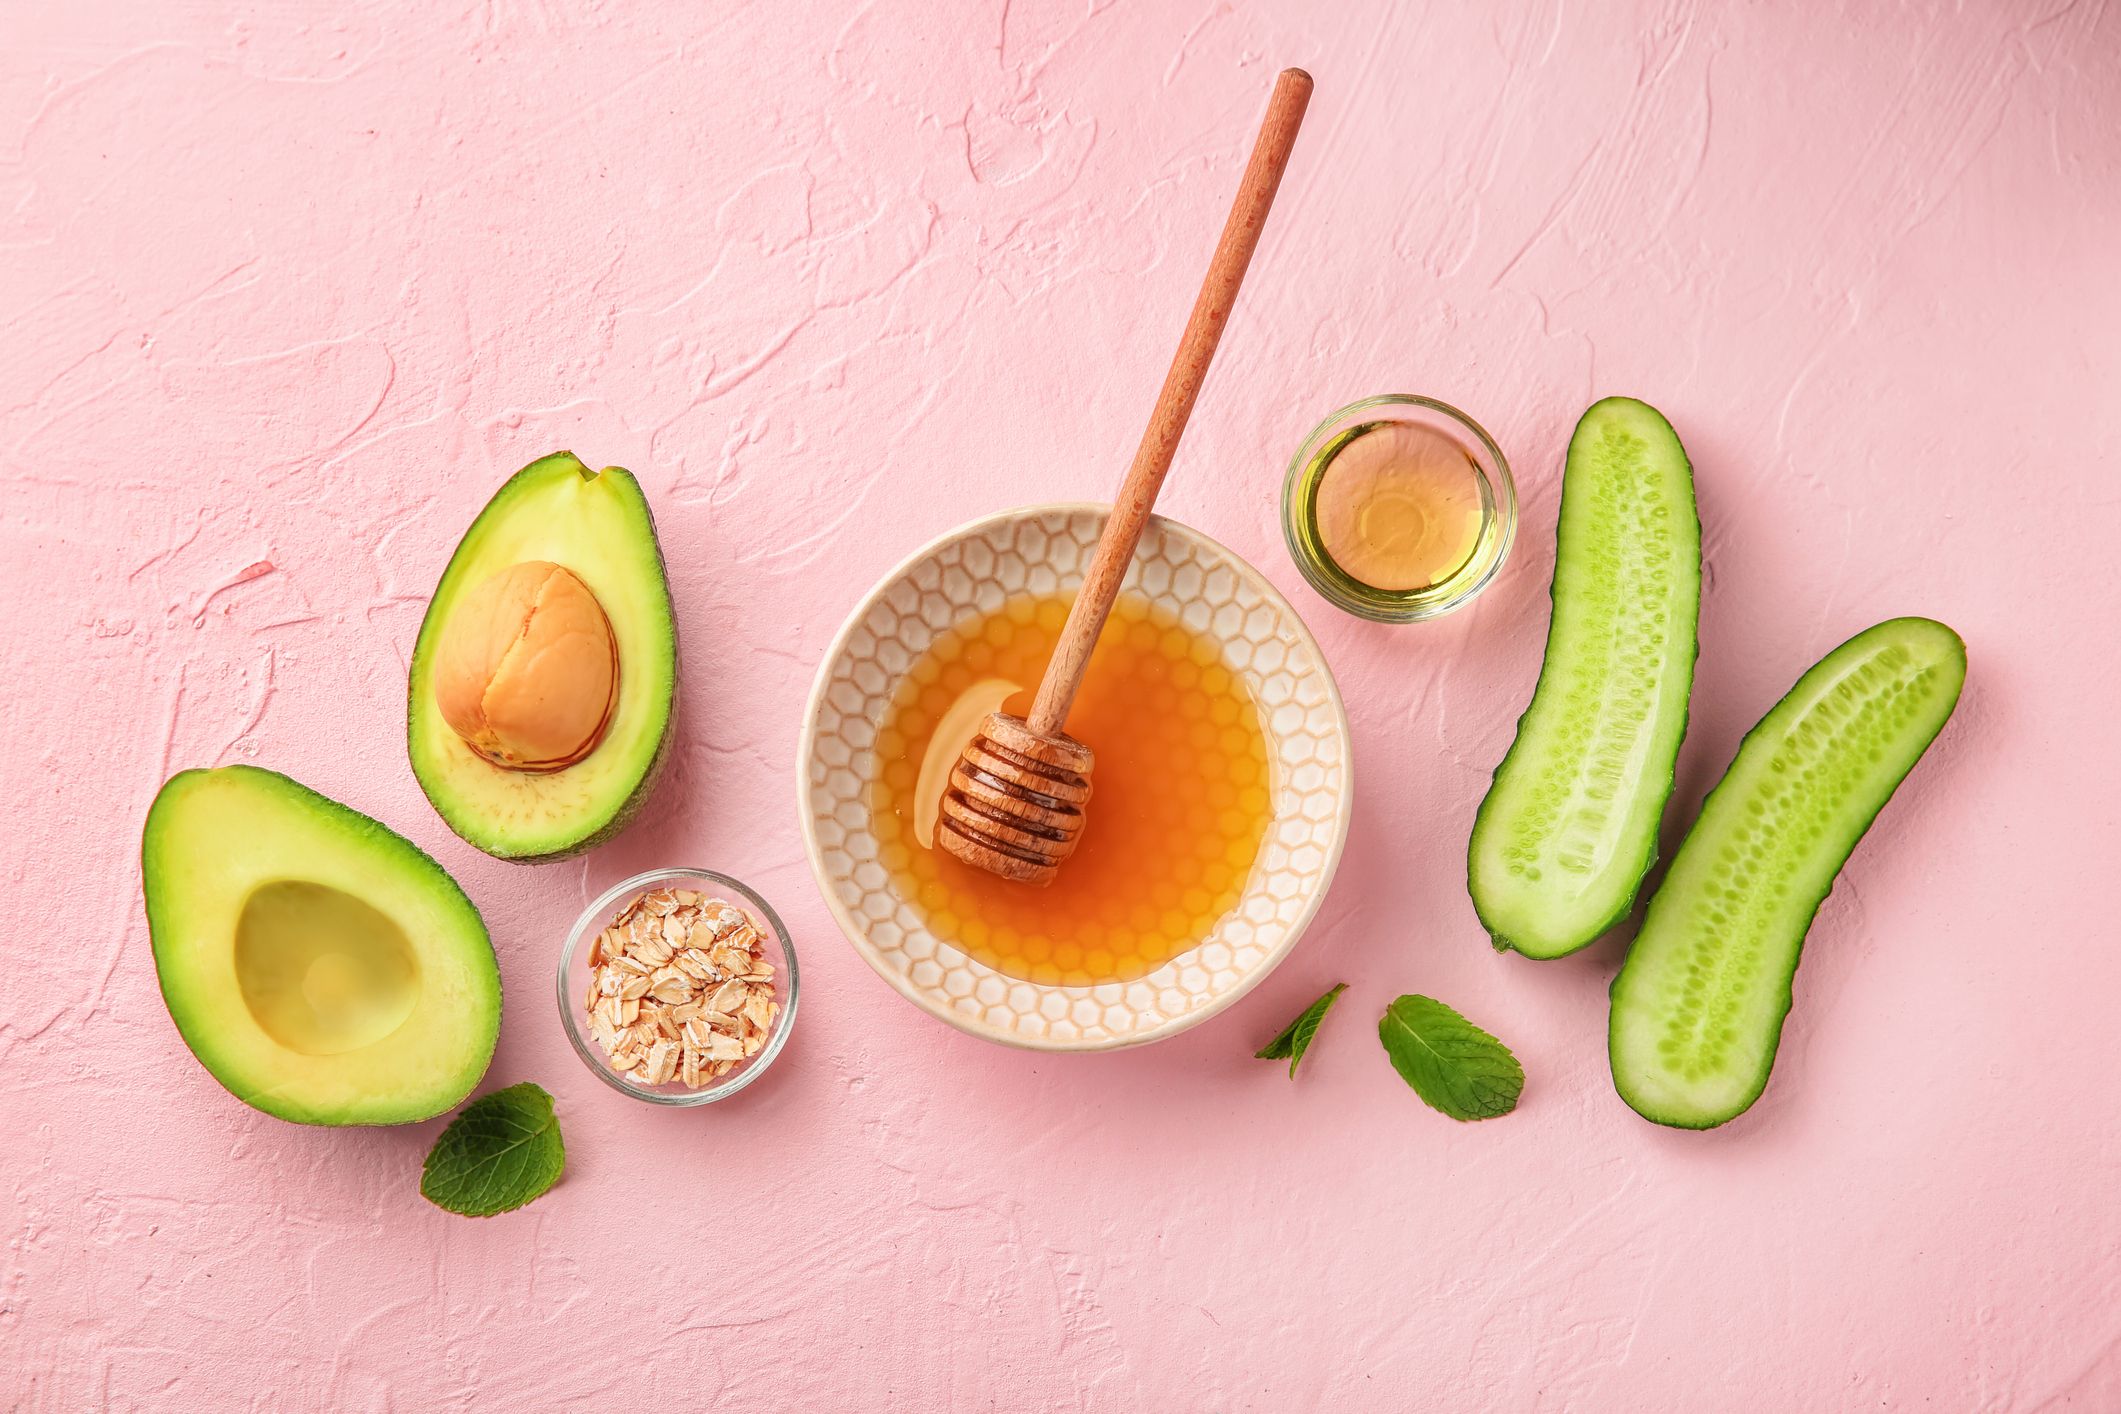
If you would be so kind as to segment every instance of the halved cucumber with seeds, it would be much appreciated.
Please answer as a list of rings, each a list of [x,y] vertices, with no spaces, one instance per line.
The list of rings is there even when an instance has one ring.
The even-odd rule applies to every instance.
[[[1613,986],[1609,1049],[1616,1089],[1633,1110],[1656,1122],[1686,1128],[1712,1128],[1746,1111],[1767,1083],[1791,997],[1791,983],[1810,922],[1858,840],[1951,715],[1965,678],[1965,648],[1954,631],[1930,619],[1904,617],[1876,625],[1840,646],[1811,668],[1749,734],[1679,850]]]
[[[1586,411],[1572,436],[1565,469],[1546,653],[1535,693],[1477,815],[1469,848],[1469,893],[1496,946],[1544,959],[1575,952],[1626,916],[1656,853],[1658,828],[1685,727],[1696,645],[1700,576],[1700,535],[1690,463],[1672,427],[1654,408],[1633,399],[1608,397]]]

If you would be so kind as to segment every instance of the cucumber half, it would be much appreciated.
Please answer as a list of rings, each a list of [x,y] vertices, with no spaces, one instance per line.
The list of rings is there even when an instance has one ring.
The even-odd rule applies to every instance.
[[[1810,922],[1858,840],[1952,713],[1965,677],[1965,648],[1954,631],[1930,619],[1902,618],[1875,625],[1827,654],[1749,733],[1674,859],[1612,988],[1609,1051],[1616,1089],[1628,1105],[1653,1122],[1685,1128],[1712,1128],[1743,1113],[1765,1088],[1792,997],[1791,984]]]
[[[1579,950],[1626,916],[1656,853],[1658,828],[1685,728],[1696,646],[1700,577],[1700,533],[1690,464],[1675,431],[1658,411],[1634,399],[1608,397],[1586,410],[1571,439],[1565,469],[1546,653],[1535,693],[1479,810],[1469,844],[1468,881],[1472,902],[1496,946],[1545,960]]]

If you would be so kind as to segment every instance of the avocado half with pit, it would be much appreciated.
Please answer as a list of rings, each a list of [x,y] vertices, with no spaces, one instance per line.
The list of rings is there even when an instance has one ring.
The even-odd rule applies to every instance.
[[[149,811],[142,846],[144,891],[155,964],[166,1005],[185,1043],[216,1080],[245,1103],[284,1120],[321,1125],[388,1125],[430,1118],[457,1105],[483,1077],[495,1049],[502,1003],[496,959],[480,914],[449,875],[419,848],[376,821],[275,772],[239,765],[178,773],[165,784]]]
[[[677,645],[675,617],[653,518],[637,480],[622,468],[592,471],[569,451],[535,460],[504,484],[467,531],[440,579],[419,633],[409,672],[408,751],[415,775],[440,816],[463,839],[494,857],[530,862],[578,854],[617,833],[646,801],[667,755],[676,701]]]

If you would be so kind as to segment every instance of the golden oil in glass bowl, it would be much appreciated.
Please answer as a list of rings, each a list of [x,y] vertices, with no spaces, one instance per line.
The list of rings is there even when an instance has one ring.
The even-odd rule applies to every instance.
[[[1436,618],[1472,600],[1497,574],[1513,541],[1516,516],[1515,491],[1505,458],[1485,430],[1464,414],[1436,400],[1409,395],[1390,395],[1361,400],[1333,413],[1311,432],[1292,459],[1283,488],[1283,530],[1292,557],[1315,590],[1346,612],[1381,622],[1404,623]]]
[[[1098,753],[1082,842],[1048,888],[1008,882],[963,863],[932,844],[935,773],[957,757],[964,741],[936,741],[938,732],[970,734],[1001,692],[1004,709],[1023,713],[1056,642],[1071,600],[1057,596],[1022,596],[941,636],[897,685],[878,737],[879,772],[869,796],[881,862],[936,936],[1003,974],[1039,983],[1083,986],[1141,978],[1200,942],[1239,901],[1273,814],[1271,767],[1260,712],[1242,678],[1226,666],[1215,643],[1137,595],[1123,595],[1114,606],[1068,719],[1067,730]]]

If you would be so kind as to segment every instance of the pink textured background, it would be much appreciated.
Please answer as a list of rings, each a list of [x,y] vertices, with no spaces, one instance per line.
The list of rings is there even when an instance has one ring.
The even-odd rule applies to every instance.
[[[2116,1117],[2117,539],[2121,539],[2121,9],[2093,0],[1943,6],[1188,3],[780,4],[55,4],[0,2],[0,424],[8,963],[0,981],[0,1401],[35,1408],[533,1407],[566,1401],[827,1409],[2121,1409],[2121,1135]],[[1310,126],[1166,498],[1168,510],[1254,557],[1318,630],[1348,696],[1359,755],[1355,833],[1321,922],[1280,972],[1228,1016],[1143,1052],[1058,1059],[983,1046],[900,1003],[835,934],[804,864],[790,797],[798,714],[818,656],[852,600],[908,548],[957,520],[1026,500],[1103,494],[1131,450],[1276,66],[1318,75]],[[1773,1086],[1744,1120],[1708,1136],[1659,1132],[1622,1108],[1605,1074],[1604,996],[1619,946],[1544,966],[1488,951],[1461,887],[1464,834],[1538,664],[1561,448],[1580,408],[1612,391],[1662,406],[1695,456],[1707,539],[1703,647],[1673,823],[1684,821],[1748,725],[1818,653],[1880,616],[1922,611],[1964,632],[1974,671],[1959,713],[1819,916]],[[408,833],[456,873],[491,922],[510,998],[490,1086],[533,1078],[558,1094],[571,1158],[565,1183],[520,1215],[469,1223],[417,1198],[416,1165],[437,1130],[306,1131],[246,1111],[189,1059],[158,1001],[138,894],[136,831],[166,772],[231,760],[279,767]],[[585,861],[526,871],[480,857],[438,823],[403,763],[403,669],[427,592],[469,517],[517,465],[558,446],[639,472],[662,524],[685,636],[684,733],[674,772],[634,830]],[[566,1049],[547,992],[557,939],[584,898],[630,870],[674,860],[734,870],[777,899],[804,946],[806,994],[794,1044],[768,1081],[710,1113],[654,1113],[601,1089]],[[1425,630],[1360,626],[1305,591],[1277,539],[1281,461],[1329,407],[1383,389],[1440,394],[1486,421],[1518,468],[1526,514],[1516,558],[1476,612]],[[1514,1043],[1531,1077],[1517,1115],[1461,1128],[1423,1109],[1383,1062],[1373,1021],[1405,989],[1446,997]],[[1336,979],[1353,984],[1297,1083],[1247,1055],[1298,1006]]]

